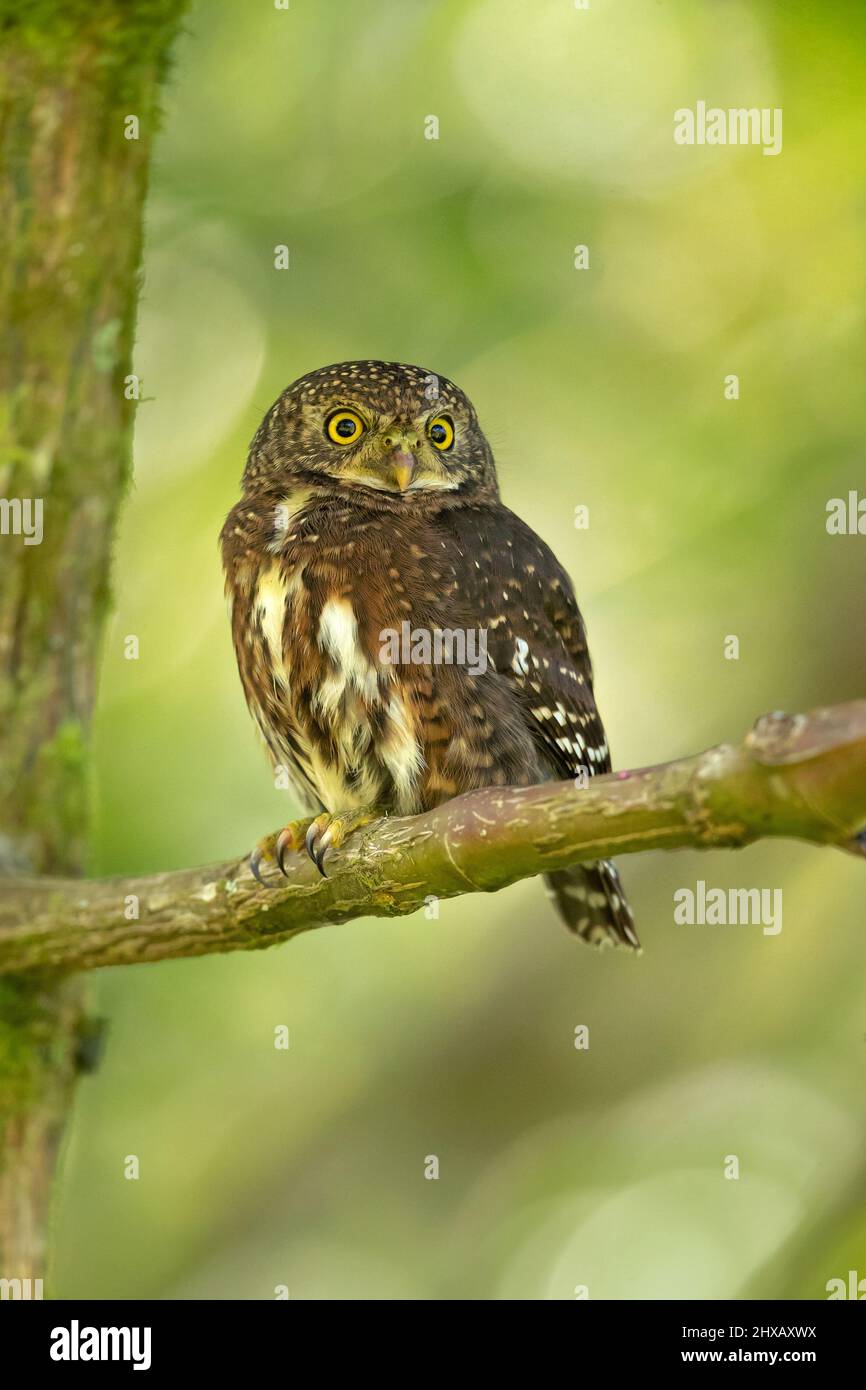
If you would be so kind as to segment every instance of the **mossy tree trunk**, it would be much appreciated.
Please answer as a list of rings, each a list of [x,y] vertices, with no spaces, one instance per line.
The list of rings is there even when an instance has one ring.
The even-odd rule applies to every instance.
[[[88,740],[98,661],[109,597],[109,567],[113,530],[129,472],[134,400],[128,398],[148,164],[158,112],[158,93],[185,0],[0,0],[0,460],[0,874],[83,871],[88,836]],[[26,982],[6,981],[0,991],[0,1276],[23,1279],[43,1274],[46,1220],[54,1166],[88,1027],[78,980],[44,974]]]

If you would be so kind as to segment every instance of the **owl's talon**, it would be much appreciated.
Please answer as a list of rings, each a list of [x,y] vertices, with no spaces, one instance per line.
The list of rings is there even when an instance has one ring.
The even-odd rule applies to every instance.
[[[276,862],[282,874],[287,877],[287,872],[285,858],[287,850],[297,848],[294,835],[292,833],[291,827],[286,827],[281,831],[277,837],[275,847]]]
[[[316,818],[310,825],[307,831],[305,839],[306,851],[322,876],[327,877],[323,864],[324,856],[329,843],[322,844],[326,834],[318,822],[321,818]]]
[[[309,827],[316,823],[308,817],[290,822],[277,835],[274,840],[274,856],[281,873],[288,878],[286,858],[288,852],[298,853],[303,850]]]
[[[286,855],[289,850],[296,852],[303,847],[305,834],[310,823],[309,817],[288,824],[276,835],[267,836],[258,843],[250,856],[249,862],[250,870],[257,881],[265,888],[272,888],[276,885],[265,880],[262,874],[262,866],[267,862],[275,861],[281,873],[287,877]]]
[[[340,848],[354,831],[382,817],[385,813],[383,809],[374,806],[341,815],[333,815],[328,812],[323,812],[310,823],[305,836],[305,844],[307,853],[323,877],[327,877],[324,861],[327,850]]]
[[[251,854],[249,860],[249,864],[250,870],[253,876],[262,887],[269,889],[272,885],[268,884],[263,877],[261,871],[262,862],[267,858],[266,849],[261,845],[257,845]]]

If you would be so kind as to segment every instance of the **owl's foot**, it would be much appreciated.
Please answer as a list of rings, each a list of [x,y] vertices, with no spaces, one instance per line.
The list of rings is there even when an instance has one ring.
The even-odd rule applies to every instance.
[[[322,875],[326,876],[323,860],[327,850],[331,848],[339,848],[354,831],[382,817],[385,813],[381,807],[373,806],[339,815],[323,812],[309,823],[305,836],[305,845],[307,852]],[[278,845],[278,862],[280,858]]]
[[[249,863],[252,874],[263,887],[272,887],[262,877],[262,865],[274,861],[285,875],[285,855],[290,850],[298,852],[304,848],[308,829],[314,822],[308,817],[291,822],[278,833],[267,836],[258,843],[251,854]]]
[[[354,831],[382,817],[385,813],[384,808],[372,806],[341,815],[324,812],[314,818],[303,818],[291,822],[276,834],[267,836],[257,844],[250,857],[250,870],[261,886],[270,887],[261,874],[265,863],[274,862],[285,876],[287,854],[305,851],[323,876],[326,876],[323,861],[328,848],[339,848]]]

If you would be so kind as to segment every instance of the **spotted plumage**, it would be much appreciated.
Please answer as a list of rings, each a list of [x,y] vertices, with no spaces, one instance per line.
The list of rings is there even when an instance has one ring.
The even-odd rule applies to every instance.
[[[252,443],[239,500],[223,527],[222,544],[236,655],[248,704],[275,763],[285,768],[307,809],[342,816],[371,808],[405,814],[420,812],[469,789],[590,776],[610,769],[610,757],[595,702],[585,630],[569,579],[547,546],[500,501],[492,453],[468,398],[451,381],[416,366],[372,361],[337,364],[308,374],[287,389],[268,412]],[[601,862],[551,874],[548,881],[565,923],[584,939],[637,946],[632,917],[614,866]]]

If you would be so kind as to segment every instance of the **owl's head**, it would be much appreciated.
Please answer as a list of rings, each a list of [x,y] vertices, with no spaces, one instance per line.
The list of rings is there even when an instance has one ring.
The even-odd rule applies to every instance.
[[[379,361],[354,361],[323,367],[302,377],[287,388],[266,415],[252,443],[243,481],[247,494],[284,486],[290,480],[348,490],[358,488],[381,502],[402,505],[445,499],[456,494],[478,501],[498,495],[492,451],[480,427],[473,406],[464,393],[448,379],[415,366]]]

